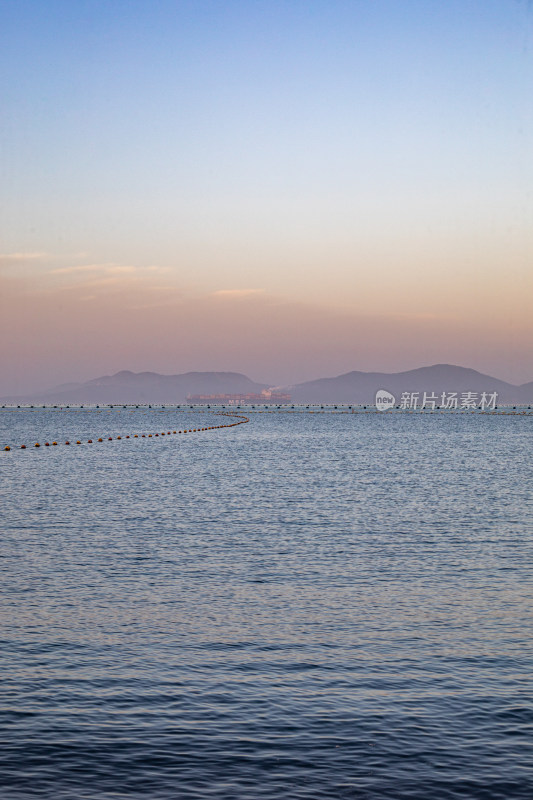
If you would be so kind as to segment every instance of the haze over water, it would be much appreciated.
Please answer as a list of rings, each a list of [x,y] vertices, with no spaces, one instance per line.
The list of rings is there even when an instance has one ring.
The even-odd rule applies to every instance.
[[[251,414],[251,422],[236,428],[179,436],[0,452],[0,467],[5,493],[0,589],[3,611],[0,793],[5,800],[148,798],[232,799],[329,798],[475,800],[529,799],[533,792],[531,745],[533,656],[530,602],[533,579],[532,434],[530,417],[477,415]],[[3,412],[0,416],[3,441],[24,441],[123,435],[220,423],[220,417],[187,413]]]

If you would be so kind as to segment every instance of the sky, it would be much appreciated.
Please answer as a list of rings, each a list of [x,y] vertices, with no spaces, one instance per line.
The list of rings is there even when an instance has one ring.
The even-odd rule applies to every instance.
[[[232,370],[275,386],[357,370],[394,372],[442,362],[468,366],[515,383],[533,381],[533,4],[528,0],[57,0],[0,0],[0,395],[21,393],[128,369],[172,374],[193,370]]]

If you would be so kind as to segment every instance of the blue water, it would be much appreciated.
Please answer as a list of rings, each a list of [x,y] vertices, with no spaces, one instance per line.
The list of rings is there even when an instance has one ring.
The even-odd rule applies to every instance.
[[[533,584],[533,418],[517,416],[378,414],[250,414],[250,422],[233,428],[172,436],[65,446],[61,441],[219,425],[221,417],[165,411],[107,412],[0,411],[0,443],[29,446],[0,455],[2,497],[1,616],[0,797],[4,800],[31,798],[115,800],[122,798],[250,798],[376,798],[528,798],[533,798],[533,669],[531,595]],[[29,447],[45,440],[61,442],[57,447]]]

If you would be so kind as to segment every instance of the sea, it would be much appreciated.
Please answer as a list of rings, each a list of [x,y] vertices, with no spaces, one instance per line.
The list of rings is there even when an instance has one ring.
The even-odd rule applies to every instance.
[[[249,421],[203,408],[0,409],[1,552],[0,797],[4,800],[47,798],[55,800],[383,800],[531,800],[533,796],[533,501],[533,416],[529,413],[379,413],[363,410],[242,411]]]

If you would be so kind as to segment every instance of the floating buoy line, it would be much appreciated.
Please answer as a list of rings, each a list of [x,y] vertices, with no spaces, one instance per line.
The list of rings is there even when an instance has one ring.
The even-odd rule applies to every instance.
[[[248,414],[364,414],[377,414],[381,416],[395,414],[443,414],[447,415],[466,414],[477,414],[493,416],[508,415],[520,415],[533,416],[533,410],[531,406],[497,406],[493,409],[469,408],[406,408],[394,407],[380,411],[374,406],[349,406],[341,405],[312,406],[258,407],[253,406],[243,408],[237,405],[235,411],[244,411]],[[225,414],[231,416],[237,416],[234,411],[228,412],[225,406],[178,407],[124,406],[97,407],[41,406],[1,406],[0,411],[12,413],[20,412],[79,413],[120,413],[124,411],[131,413],[146,413],[150,412],[171,413],[198,413]],[[225,410],[216,410],[221,408]]]
[[[170,430],[165,432],[136,434],[111,436],[85,439],[67,440],[60,443],[66,446],[99,443],[106,441],[113,441],[131,439],[154,438],[184,434],[216,430],[238,426],[249,422],[249,418],[243,415],[223,412],[213,412],[218,415],[236,419],[239,421],[218,425],[193,428],[188,428],[181,430]],[[13,447],[7,444],[3,449],[6,453],[15,449],[25,450],[29,448],[52,447],[59,446],[59,442],[55,440],[42,443],[36,442],[32,445],[26,445],[24,444]]]
[[[229,412],[226,407],[222,406],[176,406],[172,407],[144,405],[111,405],[106,407],[62,406],[1,406],[0,411],[11,413],[21,412],[100,413],[107,413],[127,411],[131,413],[181,413],[185,412],[206,413],[224,416],[239,420],[228,424],[184,429],[155,433],[122,435],[86,439],[66,440],[63,444],[68,446],[127,439],[151,438],[200,432],[232,427],[249,422],[249,417],[235,411],[246,410],[246,414],[348,414],[352,415],[367,414],[375,414],[379,416],[414,414],[433,415],[437,414],[454,415],[474,414],[486,416],[533,416],[532,406],[505,406],[492,409],[464,408],[452,409],[410,408],[402,409],[396,406],[380,412],[375,406],[342,405],[313,405],[300,406],[296,405],[276,407],[258,407],[253,405],[244,409],[239,406]],[[32,445],[5,446],[3,450],[23,449],[60,446],[57,440],[50,442],[36,442]]]

